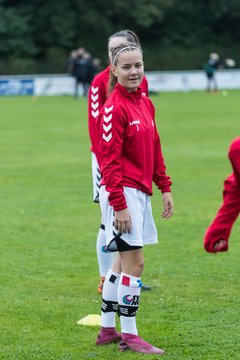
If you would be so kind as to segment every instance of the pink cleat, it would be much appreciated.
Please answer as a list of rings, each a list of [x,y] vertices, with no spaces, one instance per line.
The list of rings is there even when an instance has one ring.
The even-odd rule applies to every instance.
[[[119,345],[119,351],[124,351],[131,350],[134,352],[136,352],[148,354],[157,354],[162,355],[165,353],[164,350],[157,348],[146,342],[142,339],[139,336],[125,333],[123,334],[122,335],[122,340]]]
[[[96,340],[96,345],[104,345],[112,343],[120,342],[122,338],[121,335],[122,334],[117,333],[115,328],[113,327],[102,327],[100,331]]]

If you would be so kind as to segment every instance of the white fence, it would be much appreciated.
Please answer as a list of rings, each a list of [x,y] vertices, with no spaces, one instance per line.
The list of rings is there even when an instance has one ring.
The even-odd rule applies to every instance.
[[[205,90],[207,86],[207,79],[204,71],[172,71],[170,72],[147,72],[146,74],[148,81],[150,90],[158,92],[171,91],[182,91],[201,90]],[[218,86],[219,90],[230,89],[240,89],[240,69],[234,70],[218,70],[216,73],[216,79]]]
[[[74,78],[65,74],[60,74],[58,75],[36,75],[0,76],[0,96],[19,95],[45,96],[58,95],[73,95],[74,91]],[[149,84],[149,90],[155,92],[183,91],[200,90],[205,90],[207,82],[205,72],[197,70],[199,71],[162,71],[146,72],[146,76]],[[219,90],[230,89],[240,89],[240,69],[235,69],[233,70],[218,70],[216,73],[216,78]]]

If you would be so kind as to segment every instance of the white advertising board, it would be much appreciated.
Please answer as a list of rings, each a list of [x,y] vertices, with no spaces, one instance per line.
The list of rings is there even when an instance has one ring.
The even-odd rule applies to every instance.
[[[146,72],[146,76],[149,84],[149,90],[154,92],[175,91],[205,90],[207,86],[207,79],[204,71],[174,71],[164,72],[158,71],[160,72]],[[240,89],[240,70],[218,70],[216,73],[216,79],[219,90],[228,89]]]
[[[39,76],[41,77],[36,76],[34,80],[35,80],[34,89],[34,95],[37,96],[64,95],[73,95],[74,93],[74,85],[75,83],[74,78],[68,76],[58,75],[54,76]]]
[[[68,96],[74,96],[75,79],[67,74],[57,74],[55,75],[36,75],[0,76],[0,81],[3,89],[0,95],[16,95],[16,93],[11,93],[10,91],[6,91],[7,87],[7,84],[18,81],[18,83],[24,84],[24,82],[31,80],[33,84],[31,92],[27,93],[25,90],[25,95],[43,96],[70,95]],[[200,90],[205,90],[207,86],[207,79],[204,71],[198,70],[196,71],[162,71],[146,72],[146,76],[149,84],[149,91],[156,92],[183,91]],[[216,73],[216,78],[219,90],[232,89],[240,89],[240,69],[229,70],[218,70]],[[79,93],[82,93],[81,88]],[[24,95],[23,90],[22,93]]]

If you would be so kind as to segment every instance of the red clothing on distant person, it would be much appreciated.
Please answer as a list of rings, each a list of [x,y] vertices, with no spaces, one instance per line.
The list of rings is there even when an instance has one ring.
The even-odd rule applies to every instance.
[[[96,154],[98,162],[100,161],[97,155],[97,149],[99,137],[98,134],[98,129],[96,125],[96,120],[102,107],[106,101],[108,97],[108,84],[110,75],[110,71],[111,65],[108,66],[108,67],[94,77],[94,78],[89,89],[88,96],[88,125],[90,138],[91,142],[91,146],[90,150]],[[148,96],[148,83],[145,75],[140,85],[144,95]]]
[[[220,251],[228,251],[228,242],[232,227],[238,216],[240,212],[240,137],[235,138],[230,146],[228,156],[233,168],[233,173],[229,176],[228,176],[224,182],[223,199],[223,203],[218,211],[216,216],[212,223],[208,228],[205,234],[204,241],[204,246],[206,251],[211,252],[218,252],[219,250],[214,250],[214,245],[217,241],[221,240],[226,240],[226,245],[222,247]]]
[[[138,91],[129,92],[122,86],[118,83],[102,109],[98,118],[100,133],[100,144],[101,172],[103,176],[102,185],[106,185],[106,189],[109,193],[109,201],[111,206],[113,206],[115,211],[123,210],[127,207],[123,191],[123,186],[135,188],[149,195],[152,195],[152,180],[162,192],[171,192],[170,188],[171,184],[170,177],[166,175],[166,169],[161,149],[160,141],[155,122],[155,109],[150,99],[142,94],[142,90],[138,87]]]

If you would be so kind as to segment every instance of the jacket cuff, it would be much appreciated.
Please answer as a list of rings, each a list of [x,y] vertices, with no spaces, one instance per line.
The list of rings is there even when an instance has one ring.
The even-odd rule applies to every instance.
[[[113,206],[114,211],[119,211],[123,210],[127,208],[127,204],[125,203],[126,204],[116,205],[118,206]]]
[[[168,186],[164,186],[166,187],[162,187],[161,190],[162,193],[169,192],[171,192],[171,188]]]

